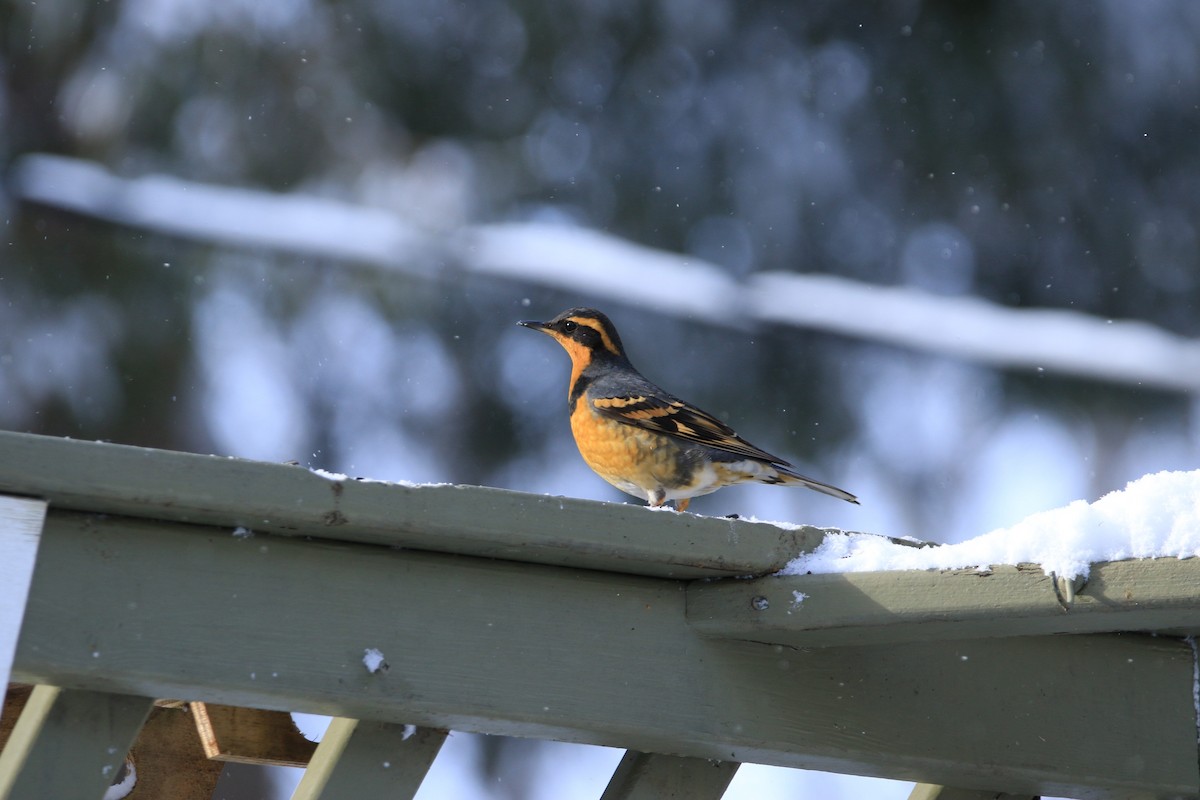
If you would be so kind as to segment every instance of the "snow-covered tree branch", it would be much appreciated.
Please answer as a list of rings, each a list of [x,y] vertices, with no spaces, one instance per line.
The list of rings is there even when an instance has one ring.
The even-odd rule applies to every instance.
[[[378,267],[435,277],[440,266],[451,263],[465,270],[683,315],[718,325],[751,326],[767,322],[811,328],[1007,368],[1044,370],[1106,381],[1190,392],[1200,389],[1200,343],[1143,321],[1103,319],[1069,310],[1008,308],[976,297],[947,297],[908,287],[875,285],[830,275],[762,271],[740,281],[712,263],[643,246],[594,230],[543,223],[513,223],[469,226],[445,232],[423,228],[387,211],[303,194],[288,195],[195,183],[165,176],[122,178],[91,162],[49,155],[23,157],[13,174],[14,189],[19,198],[128,226],[215,243],[271,248],[300,254],[364,262]]]

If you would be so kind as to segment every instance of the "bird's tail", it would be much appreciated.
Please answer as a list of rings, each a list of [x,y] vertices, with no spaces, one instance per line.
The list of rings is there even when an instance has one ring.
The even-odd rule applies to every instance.
[[[788,485],[802,485],[814,490],[855,504],[859,502],[856,496],[844,490],[829,484],[823,483],[802,475],[796,472],[788,466],[777,463],[772,465],[778,474],[778,479],[770,482]]]

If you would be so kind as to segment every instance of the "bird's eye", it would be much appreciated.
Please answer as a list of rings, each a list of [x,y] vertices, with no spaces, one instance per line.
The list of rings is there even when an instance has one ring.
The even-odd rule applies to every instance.
[[[578,324],[575,321],[567,320],[562,324],[562,328],[564,332],[570,333],[574,331],[578,328]]]

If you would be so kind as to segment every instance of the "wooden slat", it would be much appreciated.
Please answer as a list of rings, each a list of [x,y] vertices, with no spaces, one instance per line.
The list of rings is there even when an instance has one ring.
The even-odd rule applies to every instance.
[[[359,721],[342,717],[335,717],[330,722],[301,780],[292,796],[292,800],[319,800],[349,743]]]
[[[335,718],[331,723],[291,800],[334,800],[351,797],[360,800],[412,800],[446,737],[446,731],[387,723]]]
[[[704,635],[797,646],[826,646],[1056,634],[1128,631],[1200,631],[1200,559],[1162,559],[1097,563],[1069,606],[1040,566],[998,566],[983,574],[975,570],[882,572],[771,577],[754,580],[697,582],[688,588],[688,622]]]
[[[735,762],[721,761],[628,751],[623,757],[600,800],[720,800],[740,765]]]
[[[224,530],[50,511],[14,670],[18,679],[145,694],[489,733],[575,741],[719,760],[766,763],[986,789],[1085,797],[1196,793],[1199,789],[1190,646],[1166,637],[1095,635],[1030,637],[803,649],[700,637],[685,620],[685,583],[653,578],[282,537],[234,538]],[[365,648],[379,648],[391,669],[371,673],[361,661]]]
[[[33,571],[47,505],[43,500],[0,495],[0,709],[2,709]],[[0,726],[5,723],[0,715]]]
[[[984,790],[966,789],[927,784],[917,784],[910,794],[908,800],[1039,800],[1035,795],[1023,794],[1018,795]]]
[[[33,691],[0,757],[0,800],[44,800],[48,798],[101,797],[124,763],[125,756],[152,707],[152,700],[142,697],[40,685]]]
[[[126,800],[211,800],[224,766],[222,762],[208,759],[205,754],[187,706],[167,708],[155,708],[144,725],[130,753],[136,770],[136,785]]]
[[[303,736],[296,727],[290,715],[286,712],[237,707],[212,703],[193,702],[191,706],[197,732],[206,756],[219,761],[294,767],[305,767],[316,748],[316,744]]]
[[[824,532],[811,526],[787,531],[762,523],[655,512],[640,507],[466,486],[411,486],[349,480],[331,481],[301,467],[0,431],[0,491],[44,497],[56,508],[244,528],[261,533],[307,536],[576,567],[680,578],[768,573],[777,570],[797,555],[817,547]]]
[[[0,713],[0,750],[2,752],[16,723],[34,688],[33,686],[26,684],[8,684],[7,690]]]

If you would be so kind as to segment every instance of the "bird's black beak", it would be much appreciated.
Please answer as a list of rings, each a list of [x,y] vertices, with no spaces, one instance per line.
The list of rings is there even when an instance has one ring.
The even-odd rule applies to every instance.
[[[518,325],[542,332],[549,332],[549,323],[529,320],[516,322]]]

